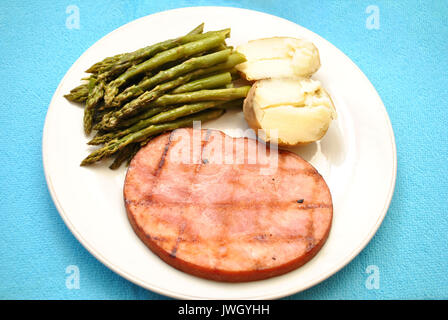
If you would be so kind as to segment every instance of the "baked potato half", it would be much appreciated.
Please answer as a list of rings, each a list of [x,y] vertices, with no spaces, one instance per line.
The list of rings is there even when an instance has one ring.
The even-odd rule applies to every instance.
[[[247,80],[252,81],[269,78],[302,77],[309,77],[320,68],[320,58],[318,50],[313,43],[305,40],[287,37],[275,37],[253,40],[237,47],[236,51],[242,54],[246,57],[247,61],[236,66],[236,68]]]
[[[310,143],[321,139],[327,131],[331,122],[337,115],[332,100],[319,81],[306,78],[277,78],[273,79],[258,80],[254,83],[244,102],[243,109],[245,118],[249,126],[266,142],[274,142],[281,146],[293,146]]]

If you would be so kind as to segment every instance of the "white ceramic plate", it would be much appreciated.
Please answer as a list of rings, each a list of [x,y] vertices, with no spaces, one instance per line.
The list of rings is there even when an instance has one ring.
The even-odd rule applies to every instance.
[[[386,213],[394,190],[396,173],[396,151],[393,132],[385,107],[371,83],[350,59],[326,40],[297,24],[268,14],[242,9],[222,7],[195,7],[166,11],[141,18],[121,27],[104,37],[87,50],[71,67],[59,85],[52,99],[46,119],[43,137],[43,160],[48,187],[57,208],[68,227],[89,252],[111,269],[125,278],[143,287],[171,297],[198,299],[266,299],[283,297],[308,288],[326,279],[347,264],[365,247],[380,225]],[[85,144],[87,140],[82,131],[82,108],[65,100],[62,95],[78,84],[86,69],[95,62],[120,52],[131,51],[149,44],[184,34],[201,22],[205,22],[206,31],[232,27],[231,45],[237,45],[252,39],[274,36],[288,36],[304,38],[313,41],[320,51],[322,66],[314,78],[321,80],[334,100],[338,113],[327,134],[321,141],[295,151],[318,169],[329,185],[334,201],[334,217],[332,230],[326,244],[314,259],[299,269],[281,276],[256,282],[231,284],[205,280],[181,272],[164,263],[147,248],[134,233],[126,217],[122,195],[125,167],[118,171],[109,170],[106,166],[80,167],[79,163],[92,149]],[[241,112],[232,112],[215,121],[207,123],[207,127],[218,129],[232,135],[232,128],[248,128]]]

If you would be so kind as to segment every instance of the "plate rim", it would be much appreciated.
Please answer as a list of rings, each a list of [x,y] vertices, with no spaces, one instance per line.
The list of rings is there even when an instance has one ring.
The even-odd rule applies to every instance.
[[[338,267],[333,269],[314,278],[305,286],[299,290],[288,290],[284,292],[276,292],[257,296],[243,297],[239,299],[276,299],[295,294],[306,290],[324,281],[338,272],[352,261],[366,247],[378,230],[382,223],[387,213],[391,203],[395,189],[397,174],[397,151],[395,137],[391,121],[386,108],[381,98],[376,89],[364,73],[345,53],[330,42],[316,33],[304,27],[293,21],[268,13],[256,10],[230,6],[186,6],[152,13],[133,20],[111,31],[96,41],[79,56],[66,72],[60,81],[50,101],[45,118],[42,136],[42,158],[44,173],[50,195],[57,210],[62,219],[70,231],[86,250],[110,270],[129,281],[146,289],[165,296],[180,299],[206,299],[203,297],[195,296],[191,294],[185,294],[158,287],[157,285],[150,285],[142,279],[130,274],[125,270],[111,262],[98,251],[79,233],[69,219],[58,198],[49,173],[46,147],[48,143],[48,120],[50,108],[60,91],[70,71],[77,65],[84,54],[99,42],[108,37],[112,34],[130,25],[154,15],[165,14],[176,11],[181,11],[187,9],[229,9],[253,12],[294,24],[306,30],[330,46],[338,50],[350,63],[355,68],[378,97],[381,104],[381,111],[386,121],[387,129],[392,147],[392,159],[393,157],[392,170],[393,175],[389,184],[389,188],[384,206],[373,227],[360,244],[348,255],[343,258],[343,263],[337,263]]]

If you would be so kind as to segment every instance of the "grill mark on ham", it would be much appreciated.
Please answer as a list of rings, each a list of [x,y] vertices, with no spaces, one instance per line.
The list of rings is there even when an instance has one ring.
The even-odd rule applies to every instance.
[[[315,244],[315,239],[313,235],[314,233],[314,223],[313,219],[310,219],[310,224],[308,230],[308,234],[307,239],[308,241],[306,251],[308,252],[312,250],[314,248]],[[310,214],[312,215],[314,211],[314,209],[313,207]]]
[[[203,152],[206,146],[209,141],[210,136],[211,132],[208,128],[205,135],[204,141],[201,141],[201,151],[199,163],[196,167],[195,171],[196,175],[198,174],[202,166],[202,165],[206,164],[204,161],[203,156]]]
[[[309,252],[315,247],[315,239],[313,235],[314,233],[314,220],[310,218],[310,223],[308,227],[308,233],[307,240],[308,240],[307,244],[306,251]],[[312,186],[312,198],[311,203],[307,203],[304,205],[302,201],[302,206],[306,206],[309,209],[311,209],[310,215],[313,215],[314,210],[320,206],[316,206],[315,201],[315,196],[318,190],[316,190],[317,186],[317,173],[316,171],[316,175],[313,175],[313,179],[315,183]]]
[[[171,251],[170,255],[172,258],[176,258],[176,254],[179,244],[182,240],[182,234],[183,234],[185,230],[186,224],[187,223],[183,222],[180,227],[179,233],[177,237],[176,242],[172,250]]]
[[[171,251],[170,255],[172,258],[176,258],[176,254],[180,242],[183,241],[182,236],[185,230],[186,224],[185,222],[182,222],[176,241],[175,245]],[[201,151],[199,164],[196,166],[195,171],[196,175],[194,177],[193,175],[193,179],[192,183],[194,183],[194,180],[200,169],[203,163],[202,158],[202,153],[208,141],[210,134],[210,130],[207,130],[206,132],[204,141],[203,142],[201,138]],[[191,195],[191,191],[190,189],[190,193]]]
[[[172,164],[170,153],[175,153],[174,146],[190,151],[192,147],[185,144],[187,140],[174,141],[175,131],[161,135],[148,143],[133,159],[126,177],[124,191],[125,205],[131,225],[142,241],[163,260],[175,268],[197,276],[215,280],[236,282],[258,280],[280,275],[299,267],[308,261],[320,250],[328,235],[331,225],[333,207],[329,190],[319,173],[305,161],[296,155],[286,151],[279,151],[279,168],[273,176],[261,177],[256,165],[240,164],[215,165],[213,154],[204,162],[203,151],[216,145],[216,141],[209,139],[212,133],[224,136],[221,132],[211,130],[201,132],[201,152],[199,161],[194,164]],[[233,152],[238,143],[250,144],[255,142],[244,138],[237,138],[233,140]],[[191,137],[194,130],[187,129]],[[297,199],[305,199],[301,204]]]
[[[172,133],[174,132],[170,132],[169,135],[168,141],[167,141],[160,159],[155,172],[154,176],[158,177],[160,174],[162,170],[165,163],[165,160],[172,142]]]

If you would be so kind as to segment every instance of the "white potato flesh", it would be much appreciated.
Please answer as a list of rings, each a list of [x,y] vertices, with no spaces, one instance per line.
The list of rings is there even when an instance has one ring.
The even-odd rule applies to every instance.
[[[250,81],[253,81],[261,79],[273,78],[286,77],[296,77],[292,67],[290,59],[273,59],[269,60],[254,60],[245,62],[240,64],[236,66],[236,69],[243,74],[246,79]]]
[[[320,139],[327,130],[332,119],[332,114],[330,110],[323,106],[298,108],[294,106],[278,106],[278,107],[265,110],[264,116],[261,121],[260,124],[264,131],[266,132],[267,140],[271,140],[272,130],[277,130],[277,138],[287,145],[294,145],[312,142]]]
[[[262,108],[270,107],[283,104],[303,105],[306,98],[321,88],[321,85],[319,81],[304,79],[303,80],[287,78],[281,78],[279,79],[271,79],[257,82],[257,93],[254,97],[254,102]]]
[[[247,80],[255,80],[282,77],[309,77],[320,68],[320,59],[318,49],[311,42],[301,39],[282,37],[274,37],[249,41],[239,47],[235,50],[245,55],[247,61],[241,64],[236,66],[237,70],[244,74]]]
[[[253,86],[248,96],[245,101],[243,110],[247,121],[250,127],[255,130],[262,129],[260,137],[266,141],[271,141],[278,138],[277,144],[291,146],[313,142],[319,140],[324,136],[328,129],[332,119],[336,118],[336,112],[334,106],[330,97],[322,87],[319,81],[308,79],[268,79],[257,81]]]

